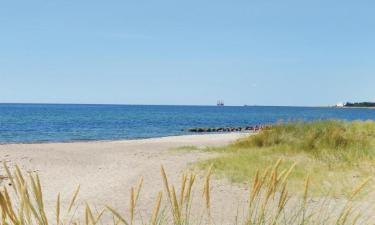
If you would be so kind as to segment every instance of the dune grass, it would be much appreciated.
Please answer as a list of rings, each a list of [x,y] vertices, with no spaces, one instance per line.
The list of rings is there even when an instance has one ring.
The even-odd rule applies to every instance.
[[[254,175],[258,168],[264,169],[268,165],[272,164],[280,158],[284,160],[284,166],[287,167],[296,162],[295,173],[291,176],[290,181],[296,187],[301,185],[306,174],[310,174],[312,181],[316,184],[312,191],[317,194],[330,192],[333,195],[343,195],[347,196],[356,181],[369,176],[375,171],[375,165],[374,161],[375,153],[375,123],[357,121],[353,122],[333,121],[318,121],[314,122],[300,122],[274,125],[271,130],[264,130],[259,133],[240,140],[226,147],[208,149],[208,151],[213,151],[223,153],[219,156],[199,163],[199,167],[205,169],[212,165],[217,173],[226,177],[235,182],[242,182],[247,180],[249,175]]]
[[[148,218],[137,219],[137,206],[141,198],[141,191],[143,184],[142,178],[136,187],[130,188],[130,204],[126,213],[120,212],[107,205],[101,211],[94,211],[87,202],[82,209],[84,213],[80,215],[75,214],[78,207],[77,202],[80,187],[75,191],[68,206],[64,210],[61,205],[60,195],[57,195],[56,205],[53,216],[47,214],[40,179],[36,174],[25,177],[17,166],[13,174],[5,164],[5,167],[12,188],[3,187],[0,193],[0,221],[2,225],[46,225],[50,224],[63,225],[76,225],[117,224],[134,225],[138,224],[151,225],[184,225],[223,224],[210,213],[213,207],[212,202],[210,179],[212,168],[209,169],[203,180],[203,198],[198,204],[202,210],[193,212],[191,208],[197,206],[192,204],[193,192],[195,188],[196,178],[195,174],[183,175],[179,186],[170,185],[167,174],[162,166],[161,171],[164,186],[164,191],[159,192],[155,199],[155,206],[149,206],[152,213]],[[317,202],[310,197],[309,192],[311,186],[309,177],[306,177],[302,188],[303,196],[299,198],[288,190],[288,182],[293,170],[294,166],[284,170],[280,169],[283,165],[279,159],[275,164],[262,171],[257,171],[249,186],[248,205],[244,211],[246,214],[242,217],[238,216],[228,224],[241,225],[318,225],[329,224],[342,225],[371,224],[375,219],[373,215],[361,210],[357,205],[355,200],[359,193],[370,180],[361,181],[351,193],[350,199],[343,202],[333,202],[328,199]],[[114,218],[110,222],[103,220],[107,216]]]
[[[212,173],[226,176],[247,186],[248,192],[247,206],[242,209],[233,209],[233,213],[244,212],[244,215],[239,215],[227,224],[240,225],[344,225],[371,224],[375,221],[374,206],[371,202],[371,195],[366,195],[366,187],[371,187],[374,165],[374,144],[375,124],[371,122],[357,122],[322,121],[307,123],[282,124],[222,148],[211,148],[206,150],[222,153],[219,157],[202,162],[199,165],[208,171],[204,177],[200,178],[194,174],[183,174],[179,185],[171,184],[163,167],[161,169],[161,177],[164,187],[154,187],[162,190],[155,197],[155,204],[148,207],[149,214],[143,214],[136,208],[142,200],[143,179],[135,186],[130,189],[130,200],[126,212],[120,212],[108,205],[99,210],[87,203],[79,204],[79,186],[75,191],[68,205],[63,204],[58,193],[55,206],[51,209],[44,201],[41,182],[36,172],[26,177],[17,166],[12,170],[4,164],[7,180],[11,185],[0,188],[0,225],[76,225],[117,224],[134,225],[183,225],[224,224],[211,212],[216,208],[210,180]],[[335,199],[329,194],[333,192],[340,195],[344,194],[346,198]],[[314,194],[318,190],[323,194],[318,197]],[[198,202],[192,199],[202,196]],[[202,182],[202,189],[196,186]],[[367,196],[366,201],[361,200],[363,196]],[[322,192],[322,188],[332,192]]]

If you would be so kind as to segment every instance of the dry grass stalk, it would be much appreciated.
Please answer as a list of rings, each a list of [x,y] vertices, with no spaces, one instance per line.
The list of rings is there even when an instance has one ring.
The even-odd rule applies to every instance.
[[[349,200],[339,214],[333,214],[327,217],[322,218],[312,206],[309,200],[310,178],[306,178],[304,189],[304,194],[301,198],[301,209],[296,205],[290,205],[291,194],[288,190],[288,178],[296,164],[280,172],[278,171],[282,163],[279,159],[274,166],[268,168],[261,176],[258,170],[253,178],[249,198],[249,203],[245,220],[241,221],[237,215],[235,219],[236,225],[278,225],[301,224],[310,225],[333,224],[341,225],[348,224],[365,224],[362,211],[355,212],[354,202]],[[40,179],[37,175],[31,175],[25,178],[18,167],[11,173],[8,167],[4,164],[12,187],[11,192],[5,187],[0,192],[1,225],[46,225],[50,224],[65,225],[72,225],[77,224],[92,225],[103,224],[102,218],[105,213],[105,209],[95,214],[87,202],[85,205],[83,219],[75,218],[72,214],[76,204],[80,187],[78,186],[73,195],[67,208],[65,216],[61,217],[61,199],[60,194],[57,195],[56,206],[56,216],[55,220],[50,220],[45,211],[45,207]],[[158,193],[155,206],[149,220],[150,225],[162,225],[166,224],[177,225],[201,224],[196,218],[201,218],[197,213],[191,214],[191,195],[196,177],[192,175],[183,175],[179,189],[169,183],[167,175],[162,166],[161,172],[169,205],[170,214],[164,214],[162,210],[163,206],[163,192]],[[137,223],[136,216],[136,210],[140,196],[141,189],[143,185],[143,179],[140,179],[137,186],[130,188],[130,211],[129,220],[112,208],[106,205],[106,213],[113,218],[113,225],[123,224],[128,225],[133,225]],[[203,181],[204,185],[203,189],[204,199],[202,205],[207,209],[205,215],[207,224],[216,224],[210,212],[212,206],[210,188],[210,177],[212,172],[210,168]],[[368,184],[370,179],[365,179],[352,193],[351,200]],[[165,221],[163,216],[167,216]]]
[[[161,204],[162,198],[162,194],[163,196],[162,192],[159,192],[158,195],[155,208],[154,207],[154,211],[152,215],[151,221],[151,225],[156,225],[158,220]]]

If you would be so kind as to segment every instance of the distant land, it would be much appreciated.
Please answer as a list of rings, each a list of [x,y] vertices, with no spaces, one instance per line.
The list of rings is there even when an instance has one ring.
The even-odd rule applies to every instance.
[[[351,103],[353,102],[348,102],[344,104],[337,104],[336,107],[362,107],[364,108],[375,107],[375,102],[359,102]]]

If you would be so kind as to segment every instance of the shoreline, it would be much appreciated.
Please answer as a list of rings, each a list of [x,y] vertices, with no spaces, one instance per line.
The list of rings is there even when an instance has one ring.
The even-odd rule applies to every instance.
[[[118,142],[131,141],[148,140],[179,137],[188,137],[212,135],[213,136],[219,135],[240,134],[253,134],[257,132],[255,131],[237,131],[233,132],[225,132],[197,133],[191,132],[191,134],[171,135],[166,136],[148,137],[144,137],[128,139],[114,139],[92,140],[78,140],[56,141],[46,141],[24,142],[0,142],[0,146],[13,145],[28,145],[49,144],[63,144],[84,143],[103,143]]]

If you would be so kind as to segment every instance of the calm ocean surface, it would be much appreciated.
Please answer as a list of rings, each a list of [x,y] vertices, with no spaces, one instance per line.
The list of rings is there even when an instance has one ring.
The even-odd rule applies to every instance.
[[[146,138],[189,134],[182,129],[197,127],[211,127],[242,126],[273,123],[280,121],[299,120],[337,119],[350,120],[375,120],[375,110],[369,109],[348,109],[293,107],[227,107],[205,106],[158,106],[124,105],[78,105],[56,104],[0,104],[0,143],[18,143],[51,142],[81,141],[96,140],[112,140]]]

